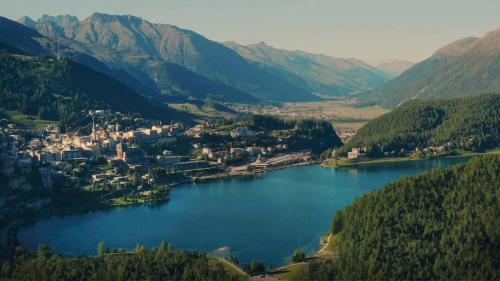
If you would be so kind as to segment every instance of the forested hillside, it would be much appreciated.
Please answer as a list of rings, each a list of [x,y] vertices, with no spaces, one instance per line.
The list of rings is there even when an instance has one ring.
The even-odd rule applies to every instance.
[[[58,53],[65,58],[80,63],[105,74],[125,84],[137,92],[146,95],[154,96],[160,94],[154,83],[144,77],[136,78],[124,70],[109,66],[102,62],[99,58],[89,55],[85,47],[77,42],[63,37],[53,38],[49,38],[24,25],[0,16],[0,48],[9,50],[13,47],[25,54],[34,55],[55,55]],[[93,51],[105,54],[105,50],[93,47]]]
[[[171,110],[164,106],[154,104],[146,98],[138,94],[123,84],[103,74],[78,63],[63,59],[59,61],[52,57],[35,57],[23,55],[12,55],[0,50],[0,103],[2,108],[6,110],[15,110],[30,115],[38,115],[41,119],[54,120],[60,120],[63,127],[67,125],[72,126],[77,124],[80,120],[82,111],[90,109],[109,109],[129,113],[140,113],[143,117],[158,119],[166,121],[184,119],[188,119],[189,115]]]
[[[422,148],[432,145],[441,145],[450,142],[452,146],[475,151],[479,151],[500,146],[500,94],[490,94],[474,97],[448,100],[426,101],[417,100],[408,102],[393,111],[371,121],[359,130],[355,137],[351,140],[340,150],[342,154],[354,147],[366,147],[372,155],[376,156],[382,152],[399,151],[400,149],[413,150],[418,147]]]
[[[337,237],[335,245],[339,258],[333,262],[311,265],[300,274],[299,280],[496,280],[500,279],[500,220],[500,159],[500,155],[490,155],[472,159],[466,164],[461,164],[448,169],[437,169],[419,176],[407,177],[389,184],[380,190],[364,195],[349,206],[335,215],[331,232]]]
[[[51,249],[43,245],[34,253],[18,247],[14,262],[3,262],[1,280],[12,280],[39,281],[66,280],[70,281],[79,280],[94,281],[159,280],[241,280],[242,277],[226,271],[221,263],[209,259],[206,254],[195,252],[184,252],[171,249],[168,245],[163,244],[159,247],[149,250],[139,246],[132,252],[126,252],[118,250],[108,254],[103,244],[100,256],[86,256],[70,258],[56,255]]]
[[[331,123],[325,120],[303,119],[283,119],[272,116],[264,115],[252,115],[250,122],[252,128],[257,129],[264,129],[265,131],[282,130],[286,130],[290,131],[287,141],[291,148],[298,150],[301,149],[311,149],[314,154],[319,154],[328,149],[335,147],[340,147],[342,143]]]

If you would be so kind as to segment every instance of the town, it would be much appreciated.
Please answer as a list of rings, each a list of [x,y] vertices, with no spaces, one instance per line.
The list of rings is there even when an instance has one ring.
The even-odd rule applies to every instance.
[[[212,123],[204,121],[189,127],[180,122],[165,124],[158,121],[144,119],[138,116],[103,110],[91,110],[85,114],[93,122],[86,127],[62,133],[58,126],[51,124],[37,130],[26,129],[6,119],[1,120],[0,141],[0,179],[8,188],[0,195],[0,218],[4,224],[12,217],[22,217],[36,211],[48,209],[56,205],[58,210],[64,209],[61,205],[78,209],[114,206],[165,201],[169,199],[169,191],[175,184],[241,175],[252,175],[287,166],[313,163],[315,158],[311,151],[300,145],[289,135],[292,130],[257,131],[249,127],[248,121],[241,120]],[[81,200],[76,204],[70,204],[75,200]],[[83,202],[90,195],[89,202]]]

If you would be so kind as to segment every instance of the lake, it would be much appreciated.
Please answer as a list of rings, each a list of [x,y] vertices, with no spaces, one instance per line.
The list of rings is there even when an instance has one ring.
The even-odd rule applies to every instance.
[[[172,190],[170,201],[161,205],[124,207],[75,215],[46,217],[19,231],[18,237],[28,248],[35,249],[42,243],[48,244],[58,253],[69,255],[96,255],[98,241],[104,241],[111,249],[119,247],[132,248],[139,244],[151,247],[158,246],[162,240],[168,242],[176,248],[211,252],[222,247],[230,247],[230,255],[237,256],[241,263],[256,259],[275,266],[286,264],[295,249],[301,249],[310,254],[318,250],[321,236],[329,230],[332,218],[336,211],[351,203],[362,194],[380,188],[389,182],[406,175],[413,175],[439,167],[447,167],[466,160],[466,158],[448,158],[444,159],[414,161],[369,165],[347,168],[327,169],[318,165],[297,167],[270,172],[262,176],[184,185]]]

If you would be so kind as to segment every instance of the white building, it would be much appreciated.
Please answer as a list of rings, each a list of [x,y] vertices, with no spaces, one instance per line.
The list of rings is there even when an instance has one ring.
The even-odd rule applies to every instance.
[[[256,132],[252,130],[247,127],[238,127],[230,132],[230,134],[232,138],[245,137],[252,137],[256,135]]]
[[[366,157],[366,153],[362,152],[360,148],[352,148],[351,152],[348,152],[348,159],[350,160],[361,159],[365,157]]]

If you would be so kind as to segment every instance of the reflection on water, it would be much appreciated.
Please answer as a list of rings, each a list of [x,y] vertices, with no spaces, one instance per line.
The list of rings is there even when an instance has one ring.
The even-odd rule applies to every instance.
[[[70,255],[95,254],[98,242],[103,241],[112,248],[121,247],[132,248],[139,244],[151,247],[157,246],[162,241],[167,241],[177,248],[199,250],[210,252],[224,248],[224,254],[237,256],[241,262],[248,262],[254,259],[262,259],[266,264],[281,265],[286,263],[295,249],[300,248],[310,254],[318,249],[320,236],[328,231],[334,214],[364,193],[406,175],[413,175],[438,167],[446,167],[466,160],[463,158],[401,162],[360,166],[353,168],[325,169],[317,165],[291,168],[271,172],[263,176],[235,178],[205,183],[189,184],[171,191],[171,200],[167,203],[150,206],[134,206],[67,216],[55,216],[43,219],[19,232],[19,239],[31,248],[37,248],[40,243],[48,243],[58,252]]]

